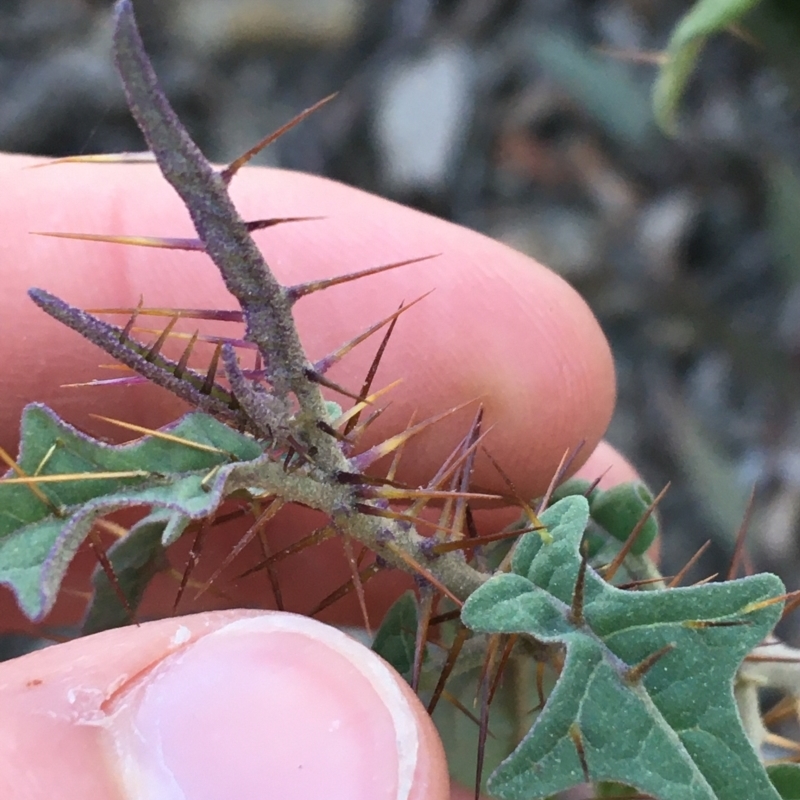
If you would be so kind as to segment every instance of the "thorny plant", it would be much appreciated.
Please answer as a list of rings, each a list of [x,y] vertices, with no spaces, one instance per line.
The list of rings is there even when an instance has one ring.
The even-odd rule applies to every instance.
[[[678,588],[691,564],[671,579],[660,575],[646,553],[657,532],[655,500],[640,483],[604,491],[583,481],[562,482],[570,467],[566,455],[545,496],[529,502],[506,479],[508,499],[522,509],[521,522],[495,534],[477,535],[470,504],[495,497],[469,491],[472,467],[485,435],[480,409],[462,441],[425,487],[413,488],[396,480],[397,461],[405,443],[448,414],[423,421],[366,450],[357,450],[359,436],[378,412],[371,382],[392,330],[408,304],[315,364],[306,357],[293,321],[292,306],[310,293],[397,267],[396,263],[328,280],[283,287],[275,278],[249,234],[293,219],[241,220],[226,191],[242,165],[310,110],[219,171],[208,163],[178,121],[156,81],[137,30],[130,0],[116,5],[115,50],[129,105],[163,174],[184,201],[196,228],[197,239],[77,236],[128,244],[202,251],[212,259],[241,310],[236,312],[190,309],[106,309],[129,317],[120,328],[36,288],[29,295],[43,310],[97,345],[133,372],[111,383],[155,382],[198,409],[162,430],[149,430],[118,422],[144,437],[126,445],[110,446],[80,433],[39,404],[25,408],[19,459],[0,453],[10,469],[0,484],[0,580],[12,588],[24,613],[38,622],[53,606],[70,562],[86,540],[99,561],[84,634],[135,620],[137,606],[150,579],[166,566],[165,549],[183,535],[195,535],[175,604],[188,587],[204,541],[230,500],[255,518],[240,541],[199,589],[205,592],[252,540],[286,503],[323,511],[329,522],[298,543],[262,558],[279,608],[283,606],[274,566],[302,549],[339,536],[352,569],[352,579],[319,607],[353,591],[366,615],[363,584],[379,571],[395,566],[416,576],[418,592],[401,597],[384,618],[372,644],[419,691],[438,725],[456,776],[481,788],[486,771],[490,793],[503,798],[542,798],[585,782],[600,796],[754,800],[800,797],[799,746],[770,732],[766,726],[797,714],[798,656],[771,633],[780,618],[797,604],[775,576],[761,574],[736,580],[741,547],[726,581]],[[325,373],[350,350],[384,326],[387,330],[363,385],[354,393],[329,381]],[[193,334],[178,362],[164,357],[162,349],[180,318],[245,323],[244,338]],[[98,531],[120,529],[107,515],[124,508],[144,508],[147,513],[106,552]],[[170,318],[153,345],[135,341],[136,322],[150,314]],[[197,340],[216,345],[208,370],[203,374],[187,365]],[[758,694],[765,687],[781,691],[785,698],[762,717]],[[323,386],[353,400],[348,412],[323,397]],[[773,764],[762,763],[765,745],[778,746],[789,755]],[[376,478],[367,468],[394,452],[388,473]],[[441,506],[438,524],[422,518],[424,508],[437,501]],[[253,368],[243,367],[239,353],[255,353]]]

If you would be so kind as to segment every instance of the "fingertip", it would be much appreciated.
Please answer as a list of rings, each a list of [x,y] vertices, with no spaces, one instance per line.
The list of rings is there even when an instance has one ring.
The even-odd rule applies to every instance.
[[[36,787],[26,797],[92,800],[102,798],[204,798],[230,796],[245,799],[269,795],[288,799],[321,796],[351,800],[444,800],[449,792],[442,748],[423,707],[398,675],[373,653],[335,629],[296,614],[239,612],[205,614],[108,632],[27,656],[0,667],[4,713],[0,726],[0,786],[18,786],[23,775],[36,774]]]
[[[583,478],[592,482],[599,479],[598,487],[602,489],[607,489],[622,483],[641,480],[639,473],[629,460],[605,440],[601,440],[588,457],[583,465],[575,472],[575,477]]]
[[[403,378],[389,408],[369,434],[373,442],[402,428],[414,411],[420,419],[469,400],[485,404],[485,427],[495,425],[485,444],[526,496],[542,492],[564,451],[584,441],[588,453],[606,429],[615,398],[613,363],[607,343],[587,304],[563,280],[529,258],[479,234],[326,179],[278,170],[250,169],[237,176],[231,191],[244,218],[321,215],[322,220],[282,226],[256,234],[270,266],[284,283],[318,279],[384,263],[440,253],[436,259],[339,287],[297,303],[296,316],[310,358],[324,356],[389,312],[431,289],[436,290],[401,319],[378,373],[379,386]],[[166,423],[182,406],[165,392],[151,387],[60,391],[59,385],[98,377],[99,351],[44,317],[23,295],[30,285],[41,286],[79,306],[133,306],[143,294],[146,304],[191,307],[235,307],[215,270],[202,254],[30,237],[31,229],[116,234],[192,236],[188,215],[153,166],[66,164],[40,169],[23,169],[30,162],[12,158],[1,162],[9,188],[0,199],[0,209],[7,226],[4,290],[10,313],[0,316],[0,336],[15,343],[6,365],[13,388],[0,406],[0,427],[15,431],[22,404],[34,399],[50,403],[74,423],[94,433],[112,433],[88,417],[88,411],[123,403],[129,419],[150,426]],[[407,449],[408,480],[428,479],[461,438],[473,412],[465,411]],[[358,389],[377,345],[364,344],[351,353],[333,377]],[[499,488],[503,485],[487,459],[478,460],[475,482]]]
[[[615,448],[603,439],[588,458],[582,467],[575,473],[575,477],[583,478],[593,483],[599,479],[598,485],[599,489],[609,489],[624,482],[643,481],[636,468]],[[660,534],[646,553],[653,562],[658,563],[661,550],[662,538]],[[658,509],[655,513],[658,519]]]

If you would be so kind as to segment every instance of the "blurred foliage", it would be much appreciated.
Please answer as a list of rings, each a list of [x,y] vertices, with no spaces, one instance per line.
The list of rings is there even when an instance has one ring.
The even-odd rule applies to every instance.
[[[677,117],[680,101],[706,42],[711,36],[723,32],[731,32],[753,45],[780,71],[783,78],[799,99],[800,95],[800,7],[795,0],[699,0],[682,18],[672,32],[666,54],[653,90],[653,108],[657,122],[667,134],[677,133]]]

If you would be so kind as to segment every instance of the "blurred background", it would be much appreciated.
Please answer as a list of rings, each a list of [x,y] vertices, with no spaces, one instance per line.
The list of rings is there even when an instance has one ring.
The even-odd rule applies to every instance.
[[[754,565],[780,573],[791,590],[800,587],[800,186],[800,49],[796,45],[800,19],[792,0],[762,0],[753,13],[709,39],[682,99],[676,136],[668,139],[655,124],[650,94],[672,30],[692,4],[686,0],[140,0],[134,2],[148,48],[171,101],[209,158],[226,162],[311,103],[338,89],[338,99],[258,157],[260,162],[324,174],[482,231],[545,262],[576,287],[590,303],[613,346],[619,377],[619,405],[607,438],[631,458],[655,491],[673,481],[662,508],[666,532],[665,572],[675,572],[708,538],[714,543],[692,575],[695,580],[726,568],[752,486],[757,492],[749,542]],[[109,2],[85,0],[0,0],[0,149],[53,156],[140,150],[144,145],[128,113],[110,57]]]

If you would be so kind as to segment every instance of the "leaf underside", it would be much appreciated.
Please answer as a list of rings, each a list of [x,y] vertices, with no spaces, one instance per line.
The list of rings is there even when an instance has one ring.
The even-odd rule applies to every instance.
[[[21,447],[17,470],[8,472],[5,478],[63,476],[58,482],[12,483],[0,481],[0,582],[12,588],[23,611],[34,621],[42,619],[52,607],[68,565],[98,518],[125,507],[147,507],[170,512],[170,520],[207,518],[223,500],[225,481],[236,464],[249,462],[263,455],[258,443],[205,414],[191,412],[163,431],[186,442],[150,436],[129,444],[114,446],[92,439],[62,421],[45,406],[33,404],[24,409],[21,427]],[[130,473],[141,473],[135,477],[84,478],[91,473]],[[168,545],[176,525],[163,522],[162,542]]]

